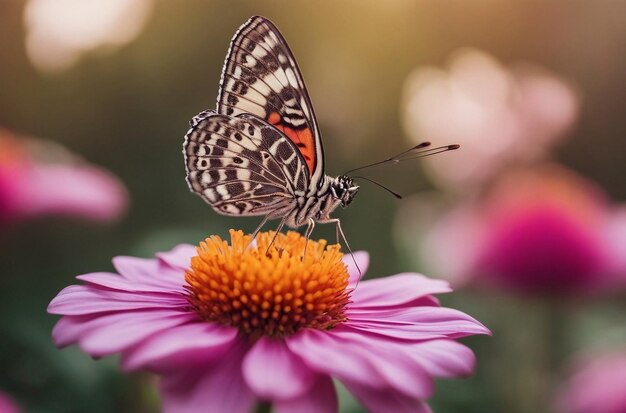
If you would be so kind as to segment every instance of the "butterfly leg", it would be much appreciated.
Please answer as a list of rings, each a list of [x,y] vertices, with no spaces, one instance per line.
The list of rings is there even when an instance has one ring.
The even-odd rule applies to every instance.
[[[256,237],[269,218],[269,214],[265,216],[261,222],[254,231],[251,236],[251,239],[249,244],[248,247],[253,243],[256,238]]]
[[[269,256],[269,251],[271,247],[274,243],[276,239],[278,234],[281,230],[284,225],[285,221],[286,221],[287,217],[284,217],[280,222],[271,241],[268,246],[266,251],[266,255]]]
[[[309,239],[312,233],[315,226],[315,222],[313,218],[309,218],[308,221],[308,225],[305,234],[305,245],[302,257],[303,260],[306,255],[306,252],[308,244]]]
[[[359,277],[357,283],[358,286],[358,282],[362,276],[362,272],[355,259],[352,251],[346,238],[344,233],[339,219],[336,218],[325,221],[328,223],[335,223],[336,225],[337,242],[339,243],[339,239],[341,238],[341,242],[345,244],[357,269],[359,273]]]

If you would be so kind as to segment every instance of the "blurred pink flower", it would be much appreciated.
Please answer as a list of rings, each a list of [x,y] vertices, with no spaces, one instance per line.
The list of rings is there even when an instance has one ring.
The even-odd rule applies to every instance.
[[[556,410],[561,413],[626,413],[626,353],[618,353],[605,355],[579,362],[574,373],[558,396],[556,404]]]
[[[433,294],[450,292],[447,283],[411,273],[362,282],[355,289],[358,273],[349,260],[343,265],[337,246],[325,247],[325,242],[309,241],[306,256],[302,257],[303,238],[296,233],[280,234],[275,244],[282,249],[265,256],[272,233],[259,233],[258,244],[248,248],[250,237],[231,230],[231,245],[213,236],[196,249],[189,245],[181,245],[152,259],[117,257],[113,262],[119,274],[93,273],[76,277],[87,284],[67,287],[49,304],[48,312],[63,315],[52,332],[58,347],[78,343],[82,350],[97,358],[120,352],[124,370],[147,370],[160,374],[164,412],[249,412],[257,400],[271,402],[276,412],[337,412],[337,400],[331,377],[340,379],[370,412],[430,412],[423,400],[434,392],[433,377],[456,377],[471,374],[474,364],[473,352],[453,339],[469,335],[490,333],[479,322],[459,311],[440,307]],[[358,252],[355,257],[361,269],[367,269],[368,254]],[[319,304],[330,292],[335,299]]]
[[[513,163],[539,159],[561,138],[576,119],[579,103],[576,95],[568,85],[543,69],[529,66],[508,70],[488,54],[472,49],[462,49],[452,55],[448,71],[432,67],[419,68],[409,76],[406,84],[404,121],[407,134],[413,142],[431,141],[436,144],[460,144],[463,150],[433,159],[424,159],[424,166],[435,182],[446,188],[464,191],[472,189],[488,180],[503,168]]]
[[[528,293],[563,294],[589,294],[598,293],[623,284],[626,279],[626,207],[617,207],[610,205],[600,190],[594,185],[564,168],[554,165],[544,165],[531,170],[512,172],[503,177],[480,198],[460,205],[438,219],[431,219],[434,224],[424,233],[423,258],[433,272],[452,278],[454,285],[476,282]]]
[[[0,223],[47,215],[76,216],[97,221],[110,221],[116,219],[125,211],[127,203],[127,193],[122,183],[110,173],[100,168],[82,163],[62,148],[50,142],[34,141],[17,137],[7,130],[0,129]],[[40,159],[42,154],[51,159]]]
[[[0,413],[18,413],[20,410],[14,400],[10,397],[4,393],[0,392]]]

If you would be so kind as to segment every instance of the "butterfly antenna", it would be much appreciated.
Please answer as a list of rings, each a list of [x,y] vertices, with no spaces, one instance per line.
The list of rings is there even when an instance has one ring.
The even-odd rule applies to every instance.
[[[461,145],[455,144],[453,145],[448,145],[430,149],[426,151],[418,152],[409,156],[404,156],[398,159],[395,159],[394,162],[397,163],[406,161],[430,156],[435,155],[453,150],[459,149]]]
[[[352,178],[358,179],[362,179],[367,181],[378,186],[379,187],[385,190],[389,193],[391,194],[398,199],[402,199],[402,196],[389,188],[378,182],[366,177],[362,176],[353,176]]]
[[[429,142],[423,142],[419,144],[394,156],[381,161],[376,162],[359,167],[348,171],[343,174],[344,175],[355,171],[372,167],[384,164],[389,162],[393,162],[395,159],[413,151],[425,148],[432,144]]]
[[[398,163],[406,160],[433,155],[444,152],[457,149],[461,146],[457,144],[449,145],[426,149],[423,148],[427,148],[432,144],[429,142],[423,142],[392,157],[347,171],[342,175],[345,175],[360,170],[386,164],[391,163]]]

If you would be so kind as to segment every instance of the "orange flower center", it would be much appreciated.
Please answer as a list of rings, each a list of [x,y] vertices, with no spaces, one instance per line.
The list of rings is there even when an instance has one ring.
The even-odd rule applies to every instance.
[[[339,244],[327,246],[326,240],[315,241],[309,240],[305,250],[306,239],[296,232],[280,233],[268,250],[274,232],[265,232],[258,235],[256,245],[250,245],[251,238],[240,231],[230,230],[231,244],[217,236],[212,236],[197,246],[197,256],[192,258],[190,268],[186,273],[188,300],[201,317],[205,320],[235,327],[246,334],[257,336],[281,337],[293,334],[302,328],[329,329],[346,320],[345,309],[349,299],[347,268],[343,262]]]

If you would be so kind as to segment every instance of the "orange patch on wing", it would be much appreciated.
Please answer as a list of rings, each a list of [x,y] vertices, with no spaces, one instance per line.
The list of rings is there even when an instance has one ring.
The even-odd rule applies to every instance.
[[[315,166],[316,156],[315,151],[314,138],[310,129],[308,128],[297,130],[285,125],[281,123],[281,117],[277,112],[273,112],[268,116],[268,121],[278,129],[282,131],[296,146],[305,160],[310,173],[312,176]]]
[[[280,123],[281,122],[281,118],[279,114],[276,112],[272,112],[269,117],[268,120],[270,124],[276,125]]]

